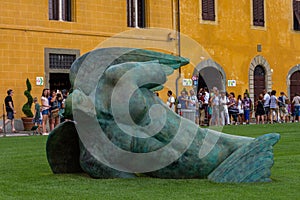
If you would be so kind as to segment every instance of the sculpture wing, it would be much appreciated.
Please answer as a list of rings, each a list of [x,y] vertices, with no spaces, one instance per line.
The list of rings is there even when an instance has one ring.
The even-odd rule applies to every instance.
[[[233,153],[218,166],[208,177],[208,179],[214,182],[232,182],[236,183],[241,182],[267,182],[271,181],[270,176],[271,172],[271,168],[273,165],[273,146],[280,140],[280,135],[275,133],[270,134],[266,134],[257,138],[249,143],[244,145],[237,150]]]

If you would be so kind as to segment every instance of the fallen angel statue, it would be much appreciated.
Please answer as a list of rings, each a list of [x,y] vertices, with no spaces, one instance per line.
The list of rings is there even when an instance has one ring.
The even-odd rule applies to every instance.
[[[230,135],[209,129],[201,128],[191,121],[181,117],[171,110],[154,92],[162,89],[167,80],[167,76],[180,67],[189,63],[188,59],[153,51],[140,49],[112,47],[94,50],[83,55],[74,62],[70,70],[70,78],[72,90],[66,101],[65,116],[69,120],[59,125],[49,134],[46,146],[47,158],[53,173],[85,173],[94,178],[127,178],[145,176],[160,178],[186,179],[195,178],[206,178],[214,182],[271,182],[271,168],[273,164],[273,146],[280,140],[280,135],[276,133],[265,134],[257,138]]]

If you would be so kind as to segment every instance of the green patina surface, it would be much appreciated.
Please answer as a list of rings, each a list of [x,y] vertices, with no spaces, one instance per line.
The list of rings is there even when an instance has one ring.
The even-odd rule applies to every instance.
[[[177,134],[183,134],[178,143],[173,145],[170,151],[158,155],[157,160],[168,159],[172,154],[181,154],[176,160],[161,168],[143,173],[148,176],[162,178],[207,178],[216,182],[263,182],[270,181],[270,170],[273,164],[273,156],[272,147],[279,139],[279,134],[267,134],[256,139],[247,137],[234,136],[207,129],[196,127],[194,123],[182,118],[168,108],[153,92],[162,88],[168,77],[175,69],[188,63],[186,59],[162,53],[138,49],[118,48],[109,48],[105,49],[98,49],[82,56],[74,62],[71,69],[70,78],[73,88],[73,93],[67,98],[66,113],[66,118],[75,119],[76,125],[72,122],[66,122],[61,124],[50,133],[47,143],[47,157],[53,173],[71,173],[83,171],[95,178],[136,177],[136,173],[118,170],[101,162],[98,157],[105,152],[98,150],[99,137],[102,133],[115,145],[128,152],[144,154],[157,151],[169,144],[176,138]],[[160,116],[150,119],[149,110],[153,105],[160,105],[160,110],[163,110],[166,117]],[[162,127],[156,134],[143,138],[137,136],[150,134],[144,127],[154,124],[153,129],[163,122]],[[115,91],[122,91],[126,88],[134,90],[129,99],[126,92],[117,92],[117,104],[113,104]],[[128,166],[139,166],[138,160],[133,159],[123,160],[123,164],[127,162]],[[118,124],[128,127],[133,131],[128,135]],[[128,110],[135,127],[127,117],[123,117]],[[187,149],[182,150],[179,144],[189,144]],[[114,110],[125,114],[120,116],[113,115]],[[126,86],[118,84],[123,78]],[[101,131],[96,127],[94,122],[100,127]],[[118,158],[118,154],[112,155]],[[133,69],[135,73],[130,73]]]

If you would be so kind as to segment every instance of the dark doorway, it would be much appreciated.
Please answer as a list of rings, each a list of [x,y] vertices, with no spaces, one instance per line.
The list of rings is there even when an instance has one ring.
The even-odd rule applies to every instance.
[[[199,74],[198,81],[198,89],[199,87],[198,91],[200,88],[204,88],[208,86],[207,85],[202,76],[200,75],[202,74]]]
[[[198,79],[198,92],[200,88],[202,88],[207,87],[209,90],[213,88],[213,87],[217,87],[220,91],[223,90],[225,90],[224,79],[220,71],[213,67],[207,67],[201,70],[200,71]]]
[[[265,76],[265,69],[261,66],[259,65],[255,67],[254,72],[254,96],[259,97],[259,93],[260,95],[266,87]]]
[[[69,74],[67,73],[50,73],[49,86],[50,84],[50,90],[64,90],[62,89],[70,90],[71,86],[69,78]]]
[[[290,99],[292,100],[295,95],[295,93],[299,93],[300,91],[300,72],[299,70],[295,72],[291,75],[290,80]]]

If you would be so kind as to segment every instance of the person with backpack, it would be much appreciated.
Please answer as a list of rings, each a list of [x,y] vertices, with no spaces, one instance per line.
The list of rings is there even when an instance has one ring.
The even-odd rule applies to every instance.
[[[285,94],[284,92],[280,92],[280,96],[278,98],[278,102],[279,110],[280,118],[282,123],[285,122],[289,121],[288,120],[288,117],[287,104],[286,104],[288,100],[288,98]]]

